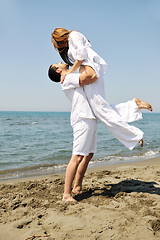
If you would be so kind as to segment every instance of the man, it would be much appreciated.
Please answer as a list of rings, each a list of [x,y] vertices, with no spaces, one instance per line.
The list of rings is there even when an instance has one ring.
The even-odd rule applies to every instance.
[[[72,107],[70,121],[71,119],[71,125],[73,129],[73,138],[74,136],[72,156],[66,170],[65,186],[64,191],[63,197],[62,201],[75,201],[71,194],[72,183],[74,179],[76,172],[77,172],[76,180],[72,192],[77,193],[81,193],[82,189],[82,184],[83,178],[89,162],[93,155],[96,149],[97,127],[97,121],[90,107],[85,95],[83,88],[79,86],[79,80],[86,84],[96,81],[96,76],[94,71],[90,68],[87,72],[87,74],[82,74],[80,78],[80,74],[68,74],[65,79],[64,83],[62,85],[62,89],[65,93],[72,103]],[[60,82],[60,78],[63,74],[67,74],[69,70],[67,64],[58,63],[60,64],[55,64],[50,67],[49,72],[49,76],[52,80],[56,82]],[[73,87],[74,79],[77,78],[76,82],[78,82],[77,88],[75,88],[75,83]]]
[[[95,112],[97,111],[101,113],[106,113],[105,106],[97,105],[98,110],[95,109],[97,97],[100,97],[85,91],[85,94],[83,90],[92,85],[97,80],[97,76],[95,72],[92,67],[86,66],[81,68],[80,72],[83,72],[80,74],[67,74],[69,70],[67,64],[58,63],[60,64],[55,64],[50,66],[49,72],[49,76],[53,81],[60,82],[60,76],[66,75],[65,80],[62,85],[62,88],[65,92],[72,102],[71,125],[74,126],[74,111],[77,117],[82,119],[85,118],[89,118],[90,109],[88,107],[86,96],[87,96],[89,104],[92,100],[94,104],[93,107]],[[135,138],[137,133],[133,132],[138,129],[133,126],[131,132],[130,127],[125,121],[126,118],[128,121],[134,121],[142,118],[140,110],[142,108],[148,108],[152,106],[139,100],[135,98],[135,99],[126,103],[122,103],[115,106],[110,107],[112,112],[116,112],[115,116],[119,121],[118,123],[122,129],[122,133],[129,127],[129,131]],[[82,180],[89,161],[86,161],[84,168],[83,164],[82,164],[83,174],[79,174],[79,177],[76,177],[76,183],[72,191],[76,193],[81,192],[82,186]],[[85,104],[83,105],[82,101],[77,101],[76,97],[72,97],[77,95],[77,91],[85,101]],[[100,119],[103,123],[107,120],[107,116],[103,115],[100,115]],[[83,142],[78,142],[84,147],[86,143],[84,141],[88,141],[86,137]],[[140,139],[140,145],[143,146],[143,141],[144,140]],[[88,159],[90,160],[93,153],[88,155]],[[66,176],[68,176],[68,171],[69,167],[67,167]],[[84,151],[81,149],[82,156]],[[135,141],[133,138],[133,141],[137,142],[137,138]],[[76,127],[79,126],[79,124],[76,124]],[[85,85],[89,83],[91,85]],[[108,111],[108,105],[106,110]],[[112,120],[113,123],[116,120]],[[125,127],[123,128],[123,122]],[[76,128],[73,126],[73,130]],[[84,131],[81,129],[81,133]],[[122,126],[120,125],[122,121]],[[75,133],[77,131],[72,131]],[[139,129],[137,130],[142,132]],[[85,159],[83,156],[83,160]],[[80,181],[77,179],[81,179]],[[89,100],[90,96],[90,102]],[[105,99],[104,102],[105,105]],[[86,106],[84,106],[87,105],[87,109]],[[90,137],[90,135],[87,136]],[[68,180],[65,181],[68,182]],[[68,185],[71,186],[71,184]],[[93,115],[91,118],[92,119]],[[78,127],[77,130],[78,132]]]

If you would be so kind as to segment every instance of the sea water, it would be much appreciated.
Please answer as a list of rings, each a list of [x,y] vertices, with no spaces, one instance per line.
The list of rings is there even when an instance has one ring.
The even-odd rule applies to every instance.
[[[72,144],[73,138],[72,133],[72,129],[70,125],[70,113],[66,112],[0,112],[0,180],[4,179],[42,175],[59,173],[65,170],[72,153]],[[108,130],[104,127],[102,123],[98,122],[97,151],[89,165],[90,166],[96,166],[119,163],[122,162],[139,161],[141,160],[160,156],[160,113],[143,113],[143,119],[132,124],[144,131],[144,147],[142,148],[138,145],[131,151],[122,145],[119,141],[114,138]]]

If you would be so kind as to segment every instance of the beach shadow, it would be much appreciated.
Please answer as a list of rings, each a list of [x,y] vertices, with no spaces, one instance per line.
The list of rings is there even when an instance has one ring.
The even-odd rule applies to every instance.
[[[132,180],[126,180],[122,181],[117,184],[105,184],[103,188],[90,188],[90,189],[85,191],[81,194],[77,194],[74,198],[78,201],[82,201],[83,199],[87,199],[92,197],[95,196],[101,196],[114,197],[118,194],[129,193],[135,192],[140,193],[144,193],[155,194],[160,195],[160,187],[156,187],[155,185],[159,185],[155,182],[149,182],[131,179]]]
[[[107,187],[111,186],[111,188],[110,190],[112,194],[112,196],[114,196],[118,193],[121,192],[130,193],[134,192],[141,193],[139,192],[144,193],[155,194],[160,195],[160,188],[155,186],[155,185],[159,185],[155,182],[149,182],[137,180],[132,179],[130,180],[126,180],[122,181],[117,184],[111,184],[105,185]]]

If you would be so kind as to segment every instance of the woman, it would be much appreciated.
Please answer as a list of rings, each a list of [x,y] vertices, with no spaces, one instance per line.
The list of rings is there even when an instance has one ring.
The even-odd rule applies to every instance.
[[[82,63],[84,59],[80,60],[76,59],[73,59],[71,63],[71,60],[69,56],[68,55],[69,43],[70,39],[69,41],[70,33],[73,31],[69,31],[63,28],[56,28],[52,34],[52,42],[54,47],[59,53],[61,57],[64,61],[64,62],[69,64],[73,68],[70,69],[70,73],[75,72]],[[74,65],[73,67],[73,65],[73,61],[75,60]]]
[[[105,72],[107,65],[105,61],[94,51],[93,50],[91,45],[89,41],[84,35],[77,31],[69,31],[63,28],[56,28],[52,34],[52,42],[54,47],[59,53],[64,62],[72,66],[70,69],[69,73],[72,73],[76,71],[82,64],[90,66],[95,70],[96,67],[96,72],[99,76],[98,72],[100,69],[100,67],[103,67],[103,72]]]
[[[114,136],[127,147],[130,149],[134,148],[139,137],[143,138],[143,134],[137,129],[128,125],[127,123],[141,119],[140,113],[137,118],[132,110],[131,105],[125,105],[123,113],[123,119],[121,115],[121,104],[119,110],[118,108],[119,116],[116,110],[113,106],[112,109],[105,100],[104,84],[103,79],[103,75],[106,69],[107,65],[105,61],[93,50],[89,41],[85,36],[77,31],[69,31],[63,28],[56,28],[52,34],[52,42],[55,48],[59,53],[64,62],[70,65],[71,67],[68,73],[74,73],[83,63],[83,66],[88,66],[92,67],[95,71],[97,75],[98,79],[94,83],[84,86],[85,91],[89,102],[96,117],[101,121],[107,126]],[[139,108],[145,108],[152,111],[151,105],[145,102],[137,100],[133,101],[133,110],[136,103]],[[139,139],[140,145],[142,148],[143,144],[143,140]],[[96,99],[97,105],[94,101],[90,102],[89,99]],[[62,83],[63,81],[65,76],[62,76]],[[128,113],[128,109],[131,109]],[[127,113],[124,117],[126,111]],[[131,140],[135,139],[135,141]]]

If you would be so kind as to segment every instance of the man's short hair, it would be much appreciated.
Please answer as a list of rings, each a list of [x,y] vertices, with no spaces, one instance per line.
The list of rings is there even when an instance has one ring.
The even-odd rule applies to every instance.
[[[55,71],[59,68],[55,68],[57,67],[51,65],[49,68],[48,73],[48,75],[51,80],[55,82],[60,82],[61,80],[61,75]]]

